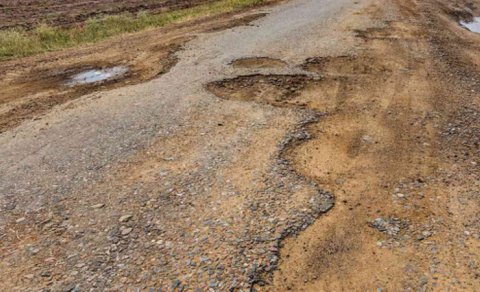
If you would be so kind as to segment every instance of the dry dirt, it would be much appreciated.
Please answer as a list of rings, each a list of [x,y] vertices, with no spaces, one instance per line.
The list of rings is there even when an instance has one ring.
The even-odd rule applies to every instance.
[[[269,72],[293,67],[287,61],[271,56],[240,58],[227,64],[248,73],[210,82],[203,86],[222,100],[235,101],[228,107],[217,104],[224,120],[213,120],[207,129],[201,128],[201,122],[210,119],[207,109],[191,109],[190,120],[182,131],[139,150],[123,165],[116,166],[101,181],[50,206],[48,210],[20,217],[14,206],[10,209],[4,235],[4,287],[50,287],[71,291],[86,283],[89,288],[166,287],[179,291],[195,288],[171,276],[191,273],[187,278],[203,290],[256,289],[263,291],[480,291],[480,125],[480,57],[480,36],[459,26],[458,21],[480,14],[480,4],[463,1],[425,0],[377,0],[338,23],[339,30],[355,33],[356,48],[347,54],[307,56],[296,68],[298,73],[283,74]],[[50,93],[71,69],[94,66],[96,47],[58,53],[58,60],[48,61],[41,56],[0,64],[14,73],[2,74],[2,92],[1,129],[7,133],[26,119],[48,111],[54,105],[38,106],[34,100],[48,100]],[[195,33],[229,25],[228,21],[214,19],[197,25],[181,27],[154,40],[148,32],[105,43],[101,55],[107,65],[123,63],[138,69],[121,82],[101,85],[110,88],[152,78],[176,64],[171,53]],[[61,73],[49,78],[49,87],[32,77],[59,67]],[[99,88],[88,87],[61,96],[56,104]],[[31,243],[42,237],[47,232],[54,243],[46,243],[40,251]],[[235,275],[234,280],[251,286],[220,285],[227,275]],[[65,277],[58,269],[69,267],[86,275]],[[123,266],[107,267],[118,258],[138,268],[129,270]],[[253,115],[266,120],[250,128],[246,123]],[[214,155],[217,148],[226,148],[224,160]],[[161,246],[161,255],[150,259],[156,246]],[[276,112],[265,117],[258,112],[266,108]],[[127,206],[138,213],[124,215],[123,206]],[[76,228],[69,229],[67,220],[79,222]],[[155,238],[151,243],[142,241],[142,236]],[[132,38],[149,39],[141,45]],[[92,283],[88,282],[99,275],[105,278]],[[67,253],[83,247],[79,255]],[[231,138],[237,142],[233,146],[226,143]],[[23,256],[14,260],[13,251]],[[253,15],[238,21],[251,21]],[[148,273],[153,268],[158,278]],[[65,248],[56,252],[51,246]],[[368,27],[362,19],[370,18]],[[212,174],[211,167],[221,170]],[[159,192],[158,181],[164,183]]]

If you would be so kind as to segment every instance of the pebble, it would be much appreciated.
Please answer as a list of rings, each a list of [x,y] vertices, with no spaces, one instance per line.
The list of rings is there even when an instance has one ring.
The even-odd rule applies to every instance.
[[[40,249],[35,247],[31,247],[30,246],[29,251],[31,255],[35,255],[39,253],[38,252],[40,251]]]
[[[44,271],[40,273],[40,276],[43,277],[50,277],[51,276],[51,272],[47,271]]]
[[[126,235],[127,235],[132,232],[133,228],[127,227],[129,228],[121,228],[121,234],[125,236]]]
[[[18,219],[17,218],[16,223],[21,223],[25,221],[27,219],[24,217],[22,217]]]
[[[399,219],[395,218],[376,218],[376,219],[371,222],[370,221],[370,226],[378,230],[379,231],[392,236],[397,235],[402,227],[402,223]]]
[[[423,231],[422,234],[417,237],[418,242],[419,241],[429,238],[431,236],[432,236],[433,233],[430,231]]]
[[[432,234],[432,232],[430,231],[424,231],[423,230],[422,235],[426,237],[430,237]]]
[[[121,216],[119,220],[121,223],[125,223],[131,220],[134,217],[131,215],[125,215]]]
[[[103,208],[105,205],[106,204],[95,204],[97,205],[93,205],[92,208],[97,209]]]

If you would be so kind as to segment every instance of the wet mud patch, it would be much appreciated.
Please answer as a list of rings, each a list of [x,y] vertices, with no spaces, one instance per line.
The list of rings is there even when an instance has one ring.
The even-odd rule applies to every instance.
[[[110,56],[99,62],[97,58],[84,60],[73,63],[66,63],[61,61],[41,64],[37,67],[29,68],[20,68],[7,71],[0,76],[0,83],[4,86],[0,87],[0,133],[17,126],[25,120],[39,117],[54,107],[96,91],[113,89],[123,86],[147,81],[167,72],[175,65],[177,60],[174,53],[180,48],[180,44],[152,46],[140,59],[124,60],[125,56]],[[185,41],[178,39],[179,43]]]
[[[27,95],[34,87],[37,91],[54,90],[66,90],[70,87],[91,86],[95,87],[99,85],[106,85],[110,83],[118,82],[124,79],[130,78],[138,74],[138,72],[131,72],[129,65],[116,64],[108,62],[97,62],[96,64],[92,63],[82,63],[56,67],[52,68],[34,69],[28,72],[4,79],[11,79],[7,81],[18,95]],[[0,99],[0,104],[10,101],[8,97],[14,97],[13,94],[9,94],[5,90],[5,94]],[[22,84],[29,85],[22,87],[14,85]]]
[[[288,65],[285,61],[278,59],[267,57],[250,57],[246,58],[236,59],[229,64],[235,68],[257,69],[276,68],[282,68],[287,66]]]

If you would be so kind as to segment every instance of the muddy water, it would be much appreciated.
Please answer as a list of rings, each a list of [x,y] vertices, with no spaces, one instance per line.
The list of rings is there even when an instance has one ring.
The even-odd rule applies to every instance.
[[[66,84],[69,86],[73,86],[89,84],[110,80],[121,77],[128,72],[128,67],[124,66],[117,66],[109,68],[101,69],[93,69],[81,72],[70,77]]]
[[[464,27],[473,32],[480,33],[480,17],[476,17],[472,20],[474,21],[468,22],[460,21],[460,24]]]

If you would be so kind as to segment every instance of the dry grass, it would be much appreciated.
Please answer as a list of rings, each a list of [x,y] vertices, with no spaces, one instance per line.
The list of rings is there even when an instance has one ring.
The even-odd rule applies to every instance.
[[[43,52],[52,51],[84,44],[93,43],[113,36],[140,31],[148,28],[161,27],[170,24],[187,21],[196,18],[237,11],[264,3],[268,0],[220,0],[210,3],[201,5],[191,8],[156,14],[150,14],[146,12],[141,12],[134,16],[126,14],[91,19],[84,23],[83,25],[67,29],[42,25],[38,26],[35,30],[27,31],[20,29],[11,29],[0,31],[0,59],[8,59],[27,56]]]

